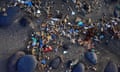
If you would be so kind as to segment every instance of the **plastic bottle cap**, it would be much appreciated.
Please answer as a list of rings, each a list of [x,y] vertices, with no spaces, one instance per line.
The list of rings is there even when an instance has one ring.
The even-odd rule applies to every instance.
[[[69,51],[64,51],[63,54],[67,54],[68,52]]]
[[[41,11],[39,10],[37,10],[37,13],[41,13]]]
[[[72,11],[72,15],[75,15],[75,13],[76,12]]]

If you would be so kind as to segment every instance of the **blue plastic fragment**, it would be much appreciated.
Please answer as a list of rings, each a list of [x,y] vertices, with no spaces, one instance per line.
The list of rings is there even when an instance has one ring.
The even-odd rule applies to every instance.
[[[43,40],[41,38],[39,41],[40,44],[39,45],[41,49],[43,46]]]
[[[33,6],[31,1],[25,1],[25,4],[29,6],[29,7]]]
[[[79,21],[78,24],[78,26],[84,26],[84,23],[81,21]]]
[[[44,64],[46,64],[46,60],[44,59],[42,59],[41,63]]]
[[[37,42],[37,39],[33,37],[32,38],[32,46],[35,46]]]
[[[51,35],[51,36],[54,41],[56,39],[56,35],[54,34]]]

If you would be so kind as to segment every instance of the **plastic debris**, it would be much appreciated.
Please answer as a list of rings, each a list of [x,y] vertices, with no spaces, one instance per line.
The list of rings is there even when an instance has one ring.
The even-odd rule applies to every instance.
[[[84,26],[83,22],[81,21],[79,21],[78,24],[78,26]]]

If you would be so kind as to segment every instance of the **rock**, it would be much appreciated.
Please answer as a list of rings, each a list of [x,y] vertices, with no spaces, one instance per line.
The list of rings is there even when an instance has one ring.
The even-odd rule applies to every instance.
[[[49,66],[50,67],[54,68],[52,69],[57,69],[59,66],[61,62],[61,58],[59,57],[54,58],[50,63]]]
[[[97,63],[97,56],[95,52],[86,52],[85,55],[85,57],[91,64],[96,65]]]
[[[118,67],[118,72],[120,72],[120,67]]]
[[[85,68],[83,64],[82,63],[78,63],[80,64],[75,65],[72,70],[72,72],[85,72]]]
[[[17,7],[9,7],[9,8],[5,10],[3,8],[3,11],[5,11],[4,15],[5,13],[5,17],[1,11],[0,14],[0,26],[4,27],[2,26],[6,27],[4,26],[9,26],[11,24],[17,19],[16,15],[19,16],[18,14],[20,9]]]
[[[117,66],[114,62],[110,61],[109,61],[104,70],[104,72],[118,72],[118,70]]]
[[[16,68],[17,63],[19,59],[25,55],[25,53],[21,51],[19,51],[17,52],[9,58],[8,63],[8,72],[16,72],[17,71]]]
[[[30,55],[26,55],[22,57],[21,57],[18,62],[17,67],[17,71],[20,72],[34,72],[35,69],[37,64],[37,61],[34,56]]]

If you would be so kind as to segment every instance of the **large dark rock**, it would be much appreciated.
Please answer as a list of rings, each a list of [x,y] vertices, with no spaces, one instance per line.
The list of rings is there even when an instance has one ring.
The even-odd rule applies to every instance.
[[[83,64],[82,63],[78,63],[80,64],[75,65],[72,70],[72,72],[85,72],[85,68]]]
[[[109,61],[104,70],[104,72],[118,72],[118,70],[117,66],[114,62],[110,61]]]
[[[20,72],[34,72],[35,69],[37,64],[37,61],[34,56],[30,55],[26,55],[22,57],[21,57],[18,62],[17,67],[17,71]]]
[[[120,5],[117,5],[114,9],[113,13],[114,17],[120,17]]]
[[[118,72],[120,72],[120,67],[118,67]]]
[[[20,8],[18,7],[9,7],[9,9],[8,7],[6,11],[7,15],[8,16],[4,16],[2,11],[1,13],[0,11],[0,26],[8,26],[13,23],[14,19],[15,21],[17,17],[16,17],[20,10]]]
[[[53,69],[57,69],[61,62],[61,58],[59,57],[54,58],[50,63],[49,66],[53,68]]]
[[[8,72],[16,72],[17,71],[16,66],[18,61],[21,57],[25,55],[25,53],[21,51],[18,51],[18,52],[14,54],[14,55],[9,58],[8,63]]]
[[[85,55],[85,57],[91,64],[96,65],[97,63],[97,55],[93,52],[86,52]]]

